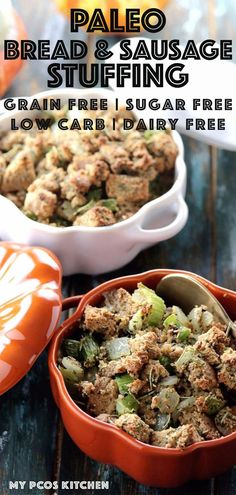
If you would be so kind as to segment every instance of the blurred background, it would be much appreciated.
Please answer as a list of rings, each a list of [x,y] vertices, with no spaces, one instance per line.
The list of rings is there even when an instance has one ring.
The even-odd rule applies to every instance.
[[[2,42],[4,38],[26,38],[34,40],[43,39],[50,39],[52,44],[62,38],[67,44],[70,39],[83,39],[89,42],[91,51],[96,36],[90,34],[90,41],[86,32],[82,30],[77,34],[70,33],[69,14],[70,7],[81,7],[91,11],[96,7],[102,8],[106,17],[108,13],[109,1],[103,0],[90,0],[86,3],[79,0],[40,0],[32,2],[21,0],[0,0],[0,53],[2,57]],[[184,42],[191,38],[198,42],[206,38],[221,39],[233,39],[235,45],[236,37],[236,0],[143,0],[127,2],[123,0],[114,0],[111,6],[119,8],[121,16],[126,6],[133,7],[138,7],[142,10],[152,7],[159,7],[165,11],[167,22],[165,28],[155,36],[167,39],[176,38]],[[0,64],[0,92],[1,96],[8,94],[8,96],[26,96],[47,89],[47,80],[45,76],[46,66],[51,61],[31,61],[22,65],[20,61],[11,62],[8,61]],[[110,45],[117,41],[116,37],[109,36]],[[147,37],[148,33],[144,32],[143,35]]]

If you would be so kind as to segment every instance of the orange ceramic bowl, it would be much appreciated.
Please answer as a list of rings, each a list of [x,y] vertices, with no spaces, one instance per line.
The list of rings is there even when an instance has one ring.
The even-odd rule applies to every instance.
[[[84,308],[87,304],[95,305],[101,301],[103,292],[114,288],[123,287],[131,291],[136,288],[137,282],[141,281],[149,287],[154,288],[163,276],[177,271],[172,270],[160,269],[132,276],[118,278],[107,282],[95,288],[83,296],[74,297],[64,301],[64,309],[71,307],[76,307],[75,313],[64,322],[52,340],[49,355],[49,364],[51,384],[54,397],[60,410],[65,427],[71,437],[80,449],[86,454],[99,462],[111,464],[116,466],[140,483],[152,486],[167,487],[175,487],[194,479],[204,479],[220,474],[236,463],[236,432],[219,439],[195,443],[184,450],[164,448],[148,445],[136,440],[113,425],[104,423],[92,417],[79,408],[72,399],[67,391],[62,376],[57,367],[57,357],[62,340],[73,332],[73,325],[82,315]],[[189,272],[178,271],[179,273],[188,273],[198,279],[211,291],[224,307],[232,319],[236,319],[236,293],[218,286],[201,277]]]

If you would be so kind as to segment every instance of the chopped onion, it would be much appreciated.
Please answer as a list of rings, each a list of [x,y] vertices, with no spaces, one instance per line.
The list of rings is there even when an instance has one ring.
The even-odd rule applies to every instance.
[[[179,381],[179,378],[175,375],[171,376],[169,376],[165,378],[160,381],[160,385],[165,387],[166,386],[172,386],[176,385]]]
[[[111,360],[115,360],[120,358],[121,357],[129,355],[130,353],[129,338],[127,337],[122,337],[120,338],[115,338],[111,340],[106,343],[106,347],[108,354],[109,359]]]
[[[201,320],[202,322],[202,326],[206,331],[213,325],[214,319],[212,313],[211,313],[208,311],[203,311]]]
[[[201,332],[201,320],[203,309],[200,305],[199,307],[194,307],[189,314],[188,317],[192,325],[194,332],[199,333]]]
[[[189,325],[189,321],[187,317],[180,307],[176,306],[173,306],[172,309],[172,314],[174,314],[177,318],[177,319],[180,323],[180,324],[184,326],[188,326]]]
[[[214,321],[213,315],[209,311],[204,309],[204,307],[200,306],[195,306],[191,311],[188,316],[189,319],[192,325],[194,332],[197,333],[206,332],[212,325]]]
[[[195,402],[195,398],[191,396],[192,397],[188,397],[180,401],[176,409],[172,415],[173,420],[174,422],[178,421],[178,417],[181,412],[185,409],[187,409],[193,406],[194,402]]]
[[[179,405],[178,405],[177,409],[179,412],[190,407],[194,404],[195,400],[196,399],[192,396],[190,397],[188,397],[180,401]]]
[[[184,350],[180,356],[174,364],[176,369],[181,372],[183,367],[184,367],[190,363],[194,358],[196,355],[195,349],[191,346],[187,346]]]
[[[144,314],[142,308],[139,308],[135,314],[134,314],[129,323],[129,330],[131,333],[135,333],[141,330],[143,325],[144,319]]]
[[[161,431],[167,428],[169,425],[171,417],[170,414],[163,414],[159,413],[157,416],[156,421],[156,423],[154,427],[154,430],[159,431]]]
[[[162,389],[161,390],[157,397],[157,406],[161,413],[166,414],[172,413],[175,410],[179,403],[180,398],[179,395],[174,388],[170,387],[166,387]]]
[[[235,431],[236,425],[236,416],[234,413],[234,409],[229,407],[225,407],[219,411],[215,417],[215,424],[220,433],[225,436]]]

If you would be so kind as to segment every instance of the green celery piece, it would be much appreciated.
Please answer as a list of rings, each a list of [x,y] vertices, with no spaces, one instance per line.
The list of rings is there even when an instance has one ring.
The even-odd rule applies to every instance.
[[[182,354],[180,356],[175,362],[174,364],[177,371],[181,371],[181,369],[188,365],[188,364],[196,358],[196,354],[195,349],[191,346],[187,346],[184,350]]]
[[[63,357],[61,364],[59,368],[66,382],[73,383],[77,383],[83,378],[84,372],[84,371],[81,365],[75,358],[68,356],[67,357]]]
[[[139,404],[137,400],[130,394],[127,394],[127,395],[121,398],[117,399],[116,404],[116,411],[119,416],[123,414],[130,413],[136,413],[138,409]]]
[[[165,130],[147,130],[144,132],[144,136],[145,140],[149,141],[150,140],[151,140],[157,136],[161,133],[163,133],[163,132],[168,134],[171,132],[167,129]]]
[[[145,316],[146,316],[142,308],[141,308],[137,310],[137,311],[133,316],[129,322],[129,327],[128,325],[129,330],[131,333],[135,333],[141,330],[144,322],[145,320]]]
[[[80,344],[80,348],[81,354],[84,360],[84,364],[88,367],[90,367],[94,366],[96,362],[96,358],[99,352],[99,346],[92,336],[91,335],[87,335],[81,339]]]
[[[181,342],[186,342],[190,336],[191,334],[191,330],[189,328],[185,327],[181,327],[178,334],[177,339]]]
[[[183,311],[180,307],[174,305],[173,307],[172,305],[172,314],[174,314],[177,318],[181,325],[184,326],[188,327],[190,322],[189,321],[187,317]]]
[[[150,306],[146,320],[147,320],[147,324],[151,326],[155,326],[159,325],[162,321],[166,307],[163,299],[158,296],[155,291],[147,287],[143,283],[139,283],[137,288],[132,295],[132,298],[141,306]]]
[[[170,358],[168,356],[162,355],[159,357],[159,361],[162,365],[163,366],[168,370],[170,368],[171,362]]]
[[[67,356],[70,356],[76,359],[80,358],[79,357],[80,351],[80,343],[78,340],[70,339],[65,339],[63,344],[63,348]]]
[[[59,369],[63,376],[64,380],[67,383],[65,384],[70,384],[72,385],[78,383],[80,380],[77,374],[71,370],[64,368],[63,367],[59,365]]]
[[[126,374],[121,374],[123,375],[118,375],[115,379],[116,382],[118,387],[119,391],[120,394],[124,395],[128,393],[128,385],[132,383],[135,380],[130,375]]]
[[[56,224],[58,227],[63,226],[61,227],[66,227],[71,225],[71,222],[60,216],[56,214],[52,216],[50,220],[52,223],[56,223]]]
[[[174,314],[170,314],[164,321],[163,324],[165,328],[172,327],[172,326],[179,327],[181,326],[181,324],[177,318],[178,317]]]
[[[146,130],[144,133],[144,137],[147,141],[148,140],[153,137],[156,131],[152,130]]]
[[[92,200],[97,201],[99,201],[101,199],[102,193],[102,189],[100,188],[93,188],[95,189],[90,189],[87,195],[88,201]]]
[[[213,325],[214,319],[213,314],[206,310],[204,310],[202,314],[201,322],[202,324],[203,329],[206,331]]]
[[[95,206],[96,202],[95,203],[94,199],[91,199],[89,202],[82,206],[78,208],[76,213],[79,215],[81,215],[85,213]]]
[[[207,413],[209,415],[214,415],[216,414],[224,407],[225,403],[224,399],[220,399],[222,398],[216,396],[212,393],[211,393],[206,397]]]
[[[104,199],[99,201],[98,204],[109,209],[110,210],[115,213],[116,212],[118,211],[118,207],[117,202],[114,198],[110,198],[108,199]]]
[[[38,219],[38,218],[34,213],[28,212],[27,211],[26,215],[28,218],[34,221],[37,221]]]
[[[66,220],[70,222],[72,222],[75,217],[77,213],[77,209],[76,208],[72,208],[70,201],[66,200],[62,202],[62,204],[58,207],[57,211],[58,217],[61,217]]]

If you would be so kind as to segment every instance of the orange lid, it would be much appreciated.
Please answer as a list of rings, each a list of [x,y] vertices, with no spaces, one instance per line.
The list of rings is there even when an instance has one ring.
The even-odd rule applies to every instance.
[[[27,247],[14,243],[0,242],[0,395],[7,391],[19,381],[30,369],[51,338],[57,326],[61,312],[61,265],[55,256],[49,251],[40,247]]]

